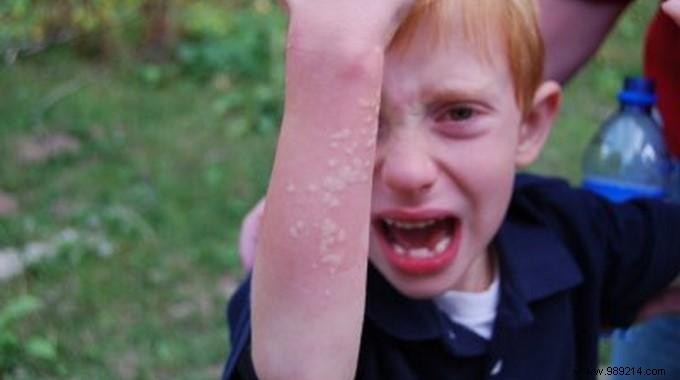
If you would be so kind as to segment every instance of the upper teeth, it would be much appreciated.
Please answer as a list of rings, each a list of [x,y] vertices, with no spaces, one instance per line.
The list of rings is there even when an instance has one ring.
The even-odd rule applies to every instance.
[[[424,220],[416,222],[409,222],[401,221],[385,218],[384,220],[387,224],[391,226],[395,226],[399,228],[408,229],[422,228],[430,226],[443,219],[432,219]]]

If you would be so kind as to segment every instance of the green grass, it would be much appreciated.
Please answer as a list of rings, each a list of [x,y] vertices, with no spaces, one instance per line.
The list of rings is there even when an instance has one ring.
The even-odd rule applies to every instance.
[[[237,229],[242,216],[265,191],[273,157],[275,133],[271,128],[259,128],[242,115],[260,107],[225,111],[234,94],[253,93],[251,84],[222,78],[203,84],[176,74],[150,84],[139,76],[139,65],[132,62],[82,62],[63,49],[45,53],[10,67],[0,67],[0,189],[16,196],[21,208],[15,216],[0,218],[0,248],[23,247],[32,242],[45,241],[69,227],[83,236],[110,243],[113,254],[102,258],[99,245],[82,238],[59,248],[59,256],[31,267],[26,273],[0,286],[0,308],[20,295],[31,294],[43,301],[43,308],[17,323],[14,331],[24,339],[33,336],[47,337],[57,349],[56,360],[22,357],[13,373],[0,374],[0,378],[137,379],[155,378],[216,379],[229,349],[223,311],[226,299],[219,286],[222,279],[240,277],[236,252]],[[603,118],[616,107],[614,97],[624,75],[639,72],[639,48],[644,20],[655,6],[655,2],[640,2],[623,21],[598,57],[567,88],[562,116],[539,163],[532,169],[544,173],[561,175],[578,182],[581,152]],[[16,158],[18,138],[61,132],[76,137],[82,146],[78,152],[36,164],[21,163]],[[265,101],[279,98],[281,89],[274,85],[254,91]],[[281,74],[280,60],[272,72]]]
[[[30,293],[42,299],[46,306],[20,327],[52,338],[58,346],[58,367],[34,363],[15,372],[18,377],[118,378],[131,372],[130,378],[214,378],[228,350],[222,310],[227,301],[217,286],[224,274],[239,274],[234,244],[241,217],[265,189],[273,153],[274,135],[233,133],[229,119],[210,108],[225,92],[181,78],[157,89],[138,82],[129,66],[85,64],[77,61],[64,52],[54,52],[0,71],[0,88],[13,89],[2,96],[0,114],[7,115],[0,130],[0,188],[17,196],[21,209],[18,215],[0,220],[0,247],[19,247],[30,242],[46,240],[66,228],[106,238],[114,246],[111,257],[97,257],[96,250],[84,243],[75,243],[55,259],[41,263],[22,276],[0,288],[0,306],[19,294]],[[16,142],[19,137],[52,133],[59,131],[77,137],[83,146],[77,153],[38,164],[19,163],[15,158]],[[78,90],[64,98],[44,115],[42,123],[35,121],[34,110],[56,88],[73,81],[80,83]]]

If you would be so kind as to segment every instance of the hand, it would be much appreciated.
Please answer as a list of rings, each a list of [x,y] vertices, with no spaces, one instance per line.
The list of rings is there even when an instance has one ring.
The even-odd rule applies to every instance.
[[[323,32],[324,38],[329,33],[336,33],[335,37],[355,35],[365,38],[376,38],[375,42],[381,43],[383,48],[387,46],[396,30],[416,0],[279,0],[279,2],[289,15],[291,19],[291,25],[303,29],[299,32],[318,37],[318,32]]]
[[[680,0],[666,0],[662,5],[663,11],[670,17],[680,26]]]
[[[672,287],[667,289],[661,294],[651,300],[646,304],[638,315],[638,321],[643,321],[659,315],[670,314],[680,315],[680,287]]]
[[[265,200],[263,197],[244,218],[241,227],[239,238],[239,256],[243,267],[247,270],[251,270],[254,262],[257,242],[260,228],[261,219],[264,212]]]

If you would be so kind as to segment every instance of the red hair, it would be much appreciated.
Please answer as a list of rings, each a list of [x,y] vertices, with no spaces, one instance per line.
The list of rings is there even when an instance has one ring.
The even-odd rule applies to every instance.
[[[543,80],[544,48],[538,24],[537,7],[534,0],[419,0],[413,7],[399,28],[392,41],[390,49],[399,51],[407,48],[417,29],[423,25],[427,25],[433,29],[432,43],[436,45],[445,44],[447,35],[455,31],[456,24],[461,24],[464,35],[471,45],[478,48],[483,57],[489,58],[489,42],[493,37],[493,32],[501,33],[515,90],[515,98],[520,109],[526,113],[532,105],[535,92]]]

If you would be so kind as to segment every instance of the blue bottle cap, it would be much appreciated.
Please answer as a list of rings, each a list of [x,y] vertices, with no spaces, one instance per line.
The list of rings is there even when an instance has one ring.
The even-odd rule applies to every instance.
[[[644,106],[651,106],[656,103],[655,86],[653,80],[643,77],[625,77],[624,86],[618,95],[618,100],[625,104]]]

